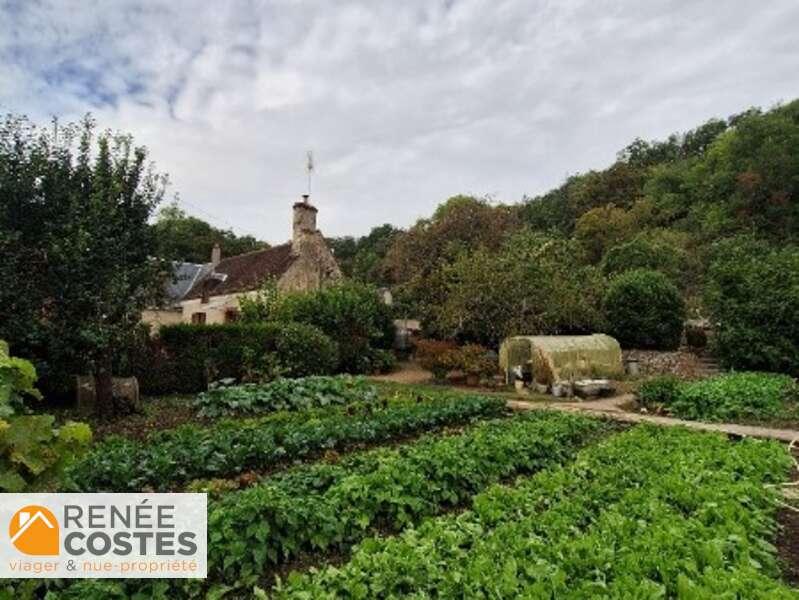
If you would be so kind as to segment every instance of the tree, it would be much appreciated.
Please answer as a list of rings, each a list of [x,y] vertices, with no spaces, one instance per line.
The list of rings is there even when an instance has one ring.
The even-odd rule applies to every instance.
[[[210,260],[212,248],[216,244],[220,245],[223,257],[236,255],[267,247],[267,243],[256,240],[252,235],[236,236],[233,231],[215,228],[199,218],[187,215],[179,206],[176,201],[161,209],[153,226],[158,256],[163,259],[199,263],[205,263]]]
[[[51,390],[65,385],[67,376],[83,371],[95,374],[99,413],[113,415],[111,379],[115,351],[126,345],[140,321],[141,310],[158,299],[164,274],[163,264],[154,259],[155,241],[148,221],[163,196],[166,180],[148,162],[146,149],[134,146],[130,136],[108,132],[97,133],[92,118],[47,132],[22,117],[9,116],[0,128],[0,253],[7,258],[0,267],[0,336],[8,340],[16,354],[36,360]]]
[[[384,224],[372,229],[368,235],[356,239],[351,236],[332,238],[327,240],[343,273],[347,276],[362,282],[381,286],[388,285],[387,273],[383,267],[383,260],[396,237],[401,234],[400,230],[389,224]]]
[[[716,329],[713,341],[716,352],[723,364],[732,368],[781,372],[799,376],[799,254],[799,246],[793,245],[775,248],[765,241],[748,237],[721,241],[715,245],[705,291],[705,301]]]

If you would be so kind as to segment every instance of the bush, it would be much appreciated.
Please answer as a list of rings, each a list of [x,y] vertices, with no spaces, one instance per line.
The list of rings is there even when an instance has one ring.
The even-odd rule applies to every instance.
[[[662,273],[645,270],[634,270],[622,274],[611,282],[604,300],[604,307],[611,334],[616,337],[623,347],[649,349],[675,349],[679,346],[685,317],[685,306],[678,290]]]
[[[338,358],[337,346],[316,327],[300,323],[274,323],[199,325],[180,324],[162,327],[156,340],[146,340],[139,351],[144,353],[137,362],[135,371],[146,394],[189,393],[205,390],[211,381],[228,378],[238,381],[259,381],[279,375],[294,377],[334,373]]]
[[[215,387],[199,395],[195,402],[201,416],[214,417],[225,415],[247,415],[288,410],[296,411],[335,405],[349,404],[358,401],[370,402],[377,399],[376,387],[360,377],[342,376],[331,377],[317,376],[294,379],[279,379],[270,383],[261,385],[251,384],[227,387]]]
[[[385,360],[385,356],[374,354],[373,349],[390,349],[394,339],[394,328],[390,310],[381,300],[375,288],[361,283],[347,281],[313,292],[291,293],[281,297],[273,309],[275,320],[283,322],[300,322],[317,327],[338,344],[339,352],[338,370],[351,373],[369,373],[375,371],[375,360],[379,366]]]
[[[451,360],[453,352],[457,350],[457,345],[453,342],[428,339],[420,339],[416,341],[415,358],[422,368],[431,371],[437,380],[441,380],[445,379],[447,374],[452,368]]]
[[[705,300],[715,327],[714,352],[726,367],[744,370],[783,372],[799,377],[799,302],[799,247],[791,245],[777,249],[756,241],[734,239],[718,244],[709,270],[705,292]]]
[[[445,356],[444,361],[452,368],[460,370],[469,375],[486,376],[492,375],[496,373],[498,369],[498,365],[497,360],[492,358],[487,348],[477,344],[467,344],[454,350],[452,350]]]

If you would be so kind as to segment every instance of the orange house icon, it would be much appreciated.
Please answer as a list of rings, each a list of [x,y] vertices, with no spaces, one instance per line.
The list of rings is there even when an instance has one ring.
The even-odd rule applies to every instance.
[[[37,505],[30,505],[22,508],[13,515],[9,528],[9,534],[12,544],[20,551],[29,555],[59,555],[59,524],[53,513],[47,508]]]

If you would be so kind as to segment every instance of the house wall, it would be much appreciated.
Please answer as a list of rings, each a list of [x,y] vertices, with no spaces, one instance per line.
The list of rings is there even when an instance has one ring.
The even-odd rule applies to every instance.
[[[321,233],[317,231],[306,231],[294,242],[297,256],[291,265],[278,281],[278,287],[280,291],[310,291],[319,289],[342,278],[342,274],[336,261],[325,242]]]
[[[182,308],[176,308],[174,309],[146,310],[142,311],[141,319],[143,323],[150,325],[152,333],[156,333],[161,326],[175,324],[183,322]]]
[[[226,313],[233,310],[239,311],[239,303],[238,298],[242,296],[254,297],[257,293],[256,291],[231,294],[214,296],[210,297],[208,303],[203,303],[201,299],[195,299],[185,300],[181,303],[182,309],[182,322],[187,323],[192,323],[192,316],[196,313],[205,313],[205,324],[219,324],[227,322]]]

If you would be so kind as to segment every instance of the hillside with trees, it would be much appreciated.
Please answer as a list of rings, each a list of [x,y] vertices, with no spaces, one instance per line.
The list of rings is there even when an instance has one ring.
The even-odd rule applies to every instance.
[[[578,333],[629,328],[631,315],[621,315],[627,297],[672,298],[655,304],[642,301],[636,307],[638,323],[661,324],[691,318],[708,318],[716,328],[717,354],[727,366],[796,372],[799,364],[799,329],[794,318],[799,311],[799,100],[766,111],[751,109],[725,119],[712,119],[694,129],[659,142],[636,139],[618,153],[617,160],[606,169],[570,176],[560,187],[517,204],[494,204],[479,198],[457,196],[441,204],[430,218],[422,219],[406,231],[392,233],[391,242],[379,264],[370,263],[371,282],[391,285],[402,316],[421,316],[429,336],[495,345],[506,335],[518,333]],[[675,346],[675,333],[651,331],[628,343],[639,347],[669,348]]]

